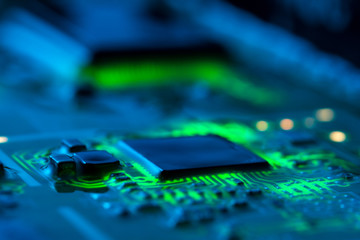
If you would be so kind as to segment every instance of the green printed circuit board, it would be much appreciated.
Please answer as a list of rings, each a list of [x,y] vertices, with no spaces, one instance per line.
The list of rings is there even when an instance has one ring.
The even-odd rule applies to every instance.
[[[137,239],[145,234],[151,239],[165,239],[167,235],[162,233],[175,232],[178,239],[289,239],[295,239],[342,236],[355,239],[360,229],[360,215],[358,210],[360,206],[360,172],[357,153],[344,147],[344,142],[350,142],[349,137],[342,131],[333,131],[328,134],[314,129],[315,120],[309,117],[302,121],[295,119],[282,119],[278,125],[276,121],[191,121],[164,126],[146,131],[127,133],[97,133],[60,139],[56,137],[44,136],[35,141],[19,139],[25,150],[12,152],[10,143],[7,154],[1,153],[12,163],[4,168],[3,176],[6,180],[0,193],[9,206],[7,215],[17,214],[16,201],[25,202],[20,208],[22,212],[35,211],[25,216],[35,216],[31,222],[49,225],[74,224],[73,231],[82,236],[91,235],[95,239],[122,239],[122,235]],[[34,199],[41,202],[39,209],[32,208]],[[61,239],[65,233],[50,233]],[[30,199],[27,192],[29,188],[34,196]],[[50,216],[49,222],[43,220]]]

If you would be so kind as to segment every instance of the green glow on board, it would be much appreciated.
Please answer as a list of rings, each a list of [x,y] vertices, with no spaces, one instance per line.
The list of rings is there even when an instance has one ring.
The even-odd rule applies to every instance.
[[[315,170],[323,166],[317,165],[317,161],[325,159],[333,163],[341,163],[342,160],[337,158],[335,154],[327,151],[321,151],[303,152],[298,154],[288,155],[284,155],[280,151],[263,154],[265,153],[257,152],[256,148],[260,135],[257,131],[247,125],[235,122],[220,123],[205,121],[201,122],[193,122],[185,123],[173,128],[159,130],[150,132],[145,134],[146,137],[154,138],[159,137],[174,137],[204,135],[212,134],[221,136],[231,141],[244,146],[265,159],[274,167],[270,170],[254,171],[241,171],[235,170],[231,172],[212,174],[205,174],[171,180],[161,181],[155,177],[150,175],[142,165],[135,162],[131,162],[133,167],[124,166],[119,172],[125,173],[132,181],[137,183],[138,187],[156,195],[156,191],[161,191],[167,189],[175,191],[175,195],[165,191],[163,202],[173,205],[180,204],[177,199],[187,197],[193,200],[205,200],[207,204],[212,204],[216,205],[221,199],[211,192],[213,188],[222,189],[229,187],[242,191],[259,188],[265,191],[263,193],[275,198],[279,197],[291,199],[311,200],[334,192],[331,187],[334,186],[347,187],[350,183],[342,181],[340,176],[333,179],[321,178],[315,176],[311,174],[312,168],[306,173],[306,169],[298,170],[294,169],[294,159],[301,161],[314,162]],[[91,180],[79,177],[64,182],[70,186],[88,190],[109,187],[117,188],[124,183],[116,180],[108,175],[96,180]],[[22,153],[13,155],[14,159],[25,168],[43,173],[39,170],[39,166],[44,164],[43,160],[49,153],[46,149],[35,153]],[[123,154],[116,144],[116,143],[124,137],[118,137],[109,142],[103,141],[95,147],[98,150],[106,150],[122,161],[126,162],[130,159],[123,159]],[[204,183],[204,187],[200,185],[199,188],[206,191],[202,194],[196,192],[193,185],[197,183]],[[241,180],[244,184],[241,186],[236,185],[236,179]],[[50,176],[49,181],[55,181]],[[118,190],[121,194],[126,191]],[[224,196],[231,197],[225,192]]]
[[[233,122],[221,124],[222,123],[206,122],[191,122],[178,126],[175,130],[167,131],[158,131],[150,133],[150,137],[183,137],[213,135],[217,135],[227,139],[230,141],[241,144],[246,144],[257,139],[256,131],[245,125]]]
[[[108,186],[103,182],[105,181],[99,181],[81,180],[73,180],[68,182],[64,181],[65,182],[70,186],[85,189],[91,189],[104,188]]]
[[[19,157],[14,154],[13,156],[12,154],[12,158],[22,167],[28,171],[30,171],[30,170],[29,166],[27,166],[25,161],[24,163],[22,160],[23,157],[24,159],[26,154],[24,154],[20,156]]]
[[[242,100],[258,105],[276,105],[282,102],[282,98],[279,93],[265,88],[259,87],[248,78],[243,75],[234,72],[225,62],[215,59],[171,60],[167,61],[158,59],[152,59],[154,60],[121,62],[104,65],[91,66],[83,70],[84,77],[94,80],[93,84],[100,89],[113,90],[172,85],[180,85],[198,83],[203,83],[210,88],[219,91],[224,92],[233,97]]]

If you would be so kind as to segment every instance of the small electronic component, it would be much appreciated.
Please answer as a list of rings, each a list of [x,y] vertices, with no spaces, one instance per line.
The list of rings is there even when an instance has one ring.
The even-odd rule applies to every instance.
[[[231,169],[236,168],[242,170],[252,168],[261,168],[269,166],[267,162],[244,147],[237,145],[221,137],[213,135],[205,136],[181,137],[176,138],[144,139],[128,140],[119,143],[120,147],[132,158],[148,170],[153,175],[163,179],[175,178],[199,172],[205,172],[211,170],[218,170],[224,168]]]
[[[92,151],[78,152],[73,154],[73,158],[78,164],[77,169],[78,167],[78,173],[83,176],[95,178],[115,170],[119,168],[120,165],[119,160],[114,157],[109,153],[105,151],[97,151],[96,150]]]
[[[86,145],[79,141],[80,140],[74,139],[66,139],[62,140],[62,148],[66,148],[64,149],[70,153],[73,153],[78,152],[85,151],[87,150]]]
[[[302,147],[310,145],[316,144],[316,140],[314,136],[309,133],[305,132],[293,131],[289,131],[291,132],[282,132],[278,133],[280,139],[287,139],[293,146]]]
[[[119,161],[115,158],[109,153],[105,151],[89,151],[77,152],[71,155],[63,154],[56,154],[50,155],[49,159],[50,163],[49,166],[51,166],[53,175],[54,175],[60,178],[69,178],[77,176],[81,176],[89,178],[96,178],[101,177],[105,174],[110,173],[114,170],[118,169],[120,165]]]
[[[54,175],[60,178],[67,178],[75,176],[76,169],[76,165],[74,160],[72,158],[65,154],[54,154],[56,155],[51,155],[49,158],[52,169]]]

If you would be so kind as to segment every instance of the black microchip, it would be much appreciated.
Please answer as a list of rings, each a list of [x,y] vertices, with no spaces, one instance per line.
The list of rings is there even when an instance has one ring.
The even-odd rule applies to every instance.
[[[205,136],[181,137],[175,138],[145,139],[127,140],[123,142],[119,143],[127,154],[152,174],[162,179],[169,179],[199,173],[205,173],[213,170],[236,169],[262,168],[270,166],[267,162],[244,147],[237,145],[221,137],[213,135]]]

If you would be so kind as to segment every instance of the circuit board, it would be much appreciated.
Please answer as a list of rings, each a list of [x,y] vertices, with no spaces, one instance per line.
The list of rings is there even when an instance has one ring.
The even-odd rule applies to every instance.
[[[52,239],[60,239],[67,237],[85,239],[140,239],[144,236],[149,239],[167,239],[170,233],[173,239],[311,239],[321,237],[336,237],[356,238],[359,230],[359,216],[356,209],[360,206],[358,184],[360,183],[358,158],[355,152],[343,146],[351,146],[349,137],[339,131],[329,131],[328,123],[317,121],[313,112],[298,117],[280,119],[224,120],[198,120],[178,121],[139,131],[87,131],[48,135],[33,136],[32,139],[19,138],[4,144],[1,154],[3,175],[1,200],[4,210],[4,233],[10,240],[15,231],[22,236],[29,235],[36,239],[42,239],[33,229]]]
[[[154,0],[118,1],[0,0],[0,240],[145,240],[277,240],[360,239],[360,160],[359,93],[360,63],[357,50],[359,4],[351,0],[312,1],[304,7],[303,1],[290,0],[254,1],[194,1]]]

